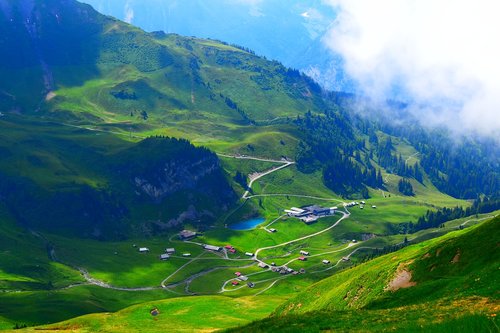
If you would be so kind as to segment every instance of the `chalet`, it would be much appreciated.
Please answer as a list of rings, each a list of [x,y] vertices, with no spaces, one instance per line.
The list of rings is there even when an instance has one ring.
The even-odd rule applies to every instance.
[[[372,205],[372,208],[375,208],[373,209],[377,208],[376,205]]]
[[[250,282],[248,282],[247,285],[249,288],[252,288],[256,285],[254,283]]]
[[[235,280],[234,280],[230,283],[234,286],[239,285],[239,282]]]
[[[159,258],[161,259],[159,260],[167,260],[171,257],[170,256],[169,254],[161,254]]]
[[[217,246],[205,244],[204,243],[203,247],[205,250],[214,251],[221,251],[222,248]]]
[[[350,260],[349,257],[344,257],[343,256],[342,261],[349,261]]]
[[[325,259],[321,261],[323,262],[322,263],[326,265],[327,264],[331,263],[329,262],[331,261]]]
[[[182,230],[179,234],[179,238],[182,240],[188,240],[193,238],[197,236],[197,233],[193,231],[187,230]]]
[[[175,252],[175,248],[166,248],[165,251],[165,253],[170,254],[176,253]]]
[[[330,207],[330,214],[335,214],[335,211],[338,210],[338,207],[334,206],[336,207]]]
[[[307,251],[302,250],[301,249],[300,254],[307,256],[308,256],[311,254]]]
[[[249,252],[245,252],[245,255],[251,257],[255,256],[254,255],[254,254]]]
[[[191,255],[191,253],[183,253],[182,256],[185,257],[190,257]]]
[[[361,201],[361,205],[362,203],[363,205],[367,203],[365,201]]]
[[[232,249],[229,249],[229,252],[233,254],[237,252],[236,251],[233,247]]]
[[[308,259],[304,256],[300,256],[299,258],[298,256],[298,260],[302,261],[306,261]]]
[[[229,245],[225,245],[227,246],[224,246],[224,248],[229,250],[233,249],[233,246]]]
[[[242,275],[242,273],[240,272],[235,272],[234,274],[238,277]]]
[[[247,281],[248,279],[248,277],[243,275],[241,275],[237,278],[241,281]]]
[[[149,252],[149,249],[145,247],[140,247],[139,250],[140,253],[145,253]]]
[[[318,220],[318,216],[312,215],[308,216],[306,216],[301,218],[302,221],[307,224],[311,224],[317,221]]]
[[[269,266],[263,262],[260,262],[258,265],[259,267],[264,268],[268,268]]]
[[[275,233],[277,230],[273,228],[271,228],[269,230],[271,233]]]

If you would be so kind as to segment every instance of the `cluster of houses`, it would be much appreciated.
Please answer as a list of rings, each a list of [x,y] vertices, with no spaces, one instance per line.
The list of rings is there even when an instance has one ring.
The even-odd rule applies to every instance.
[[[367,203],[364,201],[356,202],[358,201],[354,202],[344,203],[344,207],[350,207],[359,206],[360,209],[364,209],[364,205]],[[378,208],[375,205],[370,206],[374,209]]]
[[[308,206],[301,208],[293,207],[283,211],[289,216],[298,218],[306,224],[310,224],[315,222],[321,217],[330,216],[334,214],[338,207],[333,207],[327,208],[315,205],[310,205],[312,206]]]
[[[240,272],[235,272],[234,274],[236,275],[236,279],[231,282],[232,285],[235,286],[239,285],[241,281],[242,282],[246,282],[247,286],[251,288],[253,288],[255,284],[249,281],[248,282],[248,277],[244,275]]]

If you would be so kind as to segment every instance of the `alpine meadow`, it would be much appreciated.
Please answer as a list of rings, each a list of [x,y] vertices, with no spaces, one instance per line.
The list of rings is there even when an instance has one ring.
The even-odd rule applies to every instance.
[[[112,2],[93,0],[90,5],[73,0],[0,0],[0,331],[11,332],[341,332],[499,332],[500,137],[497,130],[458,133],[448,125],[433,124],[428,105],[401,93],[374,99],[351,74],[348,58],[336,63],[337,71],[316,76],[299,65],[344,56],[327,50],[327,31],[344,18],[342,1],[240,1],[154,0]],[[120,10],[124,5],[127,23],[96,10]],[[162,19],[162,24],[178,31],[145,31]],[[136,19],[143,26],[134,26],[134,13],[153,13],[150,23],[145,16]],[[248,45],[261,45],[272,57],[253,50]],[[180,35],[184,31],[200,33],[201,37]],[[449,100],[449,111],[458,105]]]

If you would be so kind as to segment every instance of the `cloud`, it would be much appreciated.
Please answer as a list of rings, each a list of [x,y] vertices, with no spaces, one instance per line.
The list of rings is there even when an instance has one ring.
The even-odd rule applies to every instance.
[[[131,24],[134,18],[134,11],[132,6],[131,5],[131,1],[129,0],[125,3],[124,12],[124,21],[130,24]]]
[[[323,41],[329,48],[344,57],[346,72],[355,79],[364,93],[372,97],[381,99],[391,97],[413,101],[415,105],[427,105],[418,109],[420,118],[425,118],[427,123],[450,124],[457,130],[465,130],[500,137],[500,45],[497,40],[500,35],[500,21],[498,15],[500,5],[497,1],[483,0],[467,1],[461,0],[327,0],[339,14]]]

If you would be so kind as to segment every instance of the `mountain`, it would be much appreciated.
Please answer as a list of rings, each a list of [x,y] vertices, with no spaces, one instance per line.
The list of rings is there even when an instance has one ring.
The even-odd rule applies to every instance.
[[[203,199],[203,191],[199,191],[201,204],[195,215],[186,200],[182,208],[156,210],[145,215],[138,212],[143,208],[125,209],[132,201],[120,195],[118,175],[133,185],[123,191],[130,194],[135,185],[156,206],[174,190],[165,189],[179,181],[166,180],[147,162],[138,166],[137,175],[109,172],[117,166],[103,163],[105,155],[111,160],[123,158],[99,143],[89,149],[87,141],[95,134],[105,132],[116,147],[150,136],[180,137],[225,153],[297,159],[298,170],[305,174],[321,172],[322,181],[330,190],[343,196],[369,197],[369,188],[386,188],[382,178],[382,172],[413,180],[412,186],[426,188],[430,180],[443,191],[462,198],[474,198],[481,194],[495,197],[498,192],[498,154],[488,154],[488,146],[465,144],[476,157],[469,161],[446,138],[433,143],[433,135],[418,127],[410,136],[381,123],[359,119],[341,94],[327,94],[308,77],[275,61],[270,61],[256,55],[251,50],[221,42],[158,32],[148,33],[113,18],[101,15],[88,5],[69,0],[3,1],[0,22],[2,28],[0,66],[1,109],[6,116],[0,119],[6,128],[12,128],[14,135],[5,130],[4,153],[11,156],[3,167],[4,192],[10,207],[23,207],[16,216],[29,225],[40,215],[47,218],[39,224],[60,229],[64,216],[87,216],[86,209],[59,200],[63,189],[74,188],[77,193],[85,189],[91,203],[105,207],[98,216],[90,215],[72,226],[86,225],[84,235],[100,234],[89,220],[141,220],[139,224],[156,219],[170,226],[184,211],[195,220],[208,215],[215,219],[217,209],[205,214],[199,213],[207,207],[229,209],[233,201],[222,202],[231,196],[228,184],[214,190],[216,206]],[[194,165],[200,163],[207,168],[201,174],[206,175],[220,166],[213,155],[205,165],[204,153],[200,150],[200,155],[190,161]],[[421,154],[413,165],[406,165],[401,156],[403,147],[410,145],[414,155]],[[22,183],[28,196],[17,198],[11,184],[16,183],[19,173],[24,175]],[[178,162],[168,162],[168,157],[153,166],[162,169],[165,164],[182,165],[181,151],[170,148]],[[162,147],[158,144],[149,154],[137,155],[127,162],[131,167],[133,159],[151,159]],[[171,177],[185,177],[180,191],[194,188],[180,170],[171,172]],[[13,151],[10,139],[15,135],[28,136],[18,149]],[[54,205],[66,208],[74,206],[73,210],[63,210],[54,215],[42,213]],[[46,142],[40,145],[44,154],[29,152],[31,142]],[[40,207],[23,208],[35,197],[40,197]],[[67,200],[82,202],[81,194],[63,197]],[[77,139],[68,135],[79,130],[87,133]],[[229,182],[237,170],[230,168],[225,176]],[[460,175],[466,172],[473,176],[465,183]],[[210,184],[221,178],[221,171],[216,171]],[[82,156],[67,154],[77,146]],[[61,165],[61,171],[51,175],[54,165]],[[20,169],[9,167],[23,158]],[[169,145],[181,147],[183,143],[168,140]],[[146,179],[145,173],[157,175],[156,180]],[[448,156],[441,163],[433,163],[441,156]],[[51,130],[38,131],[37,124]],[[110,225],[108,230],[126,230]]]
[[[241,328],[230,330],[236,332],[283,332],[332,330],[342,332],[382,331],[403,330],[409,332],[441,332],[457,330],[466,331],[484,332],[496,330],[495,318],[499,310],[498,293],[495,293],[500,279],[497,265],[499,260],[498,245],[495,235],[500,223],[500,218],[497,217],[467,231],[455,232],[433,240],[410,246],[397,252],[383,256],[341,272],[314,285],[284,303],[268,318]]]
[[[247,46],[258,54],[281,62],[286,66],[298,69],[308,74],[326,89],[354,92],[354,82],[345,75],[343,68],[343,60],[326,47],[323,40],[336,16],[335,8],[320,1],[315,0],[299,1],[237,1],[221,0],[211,1],[209,5],[201,0],[179,1],[175,0],[161,1],[157,0],[139,1],[121,0],[117,1],[103,0],[87,0],[86,2],[101,12],[127,21],[148,31],[159,30],[170,33],[216,39],[230,43]]]

